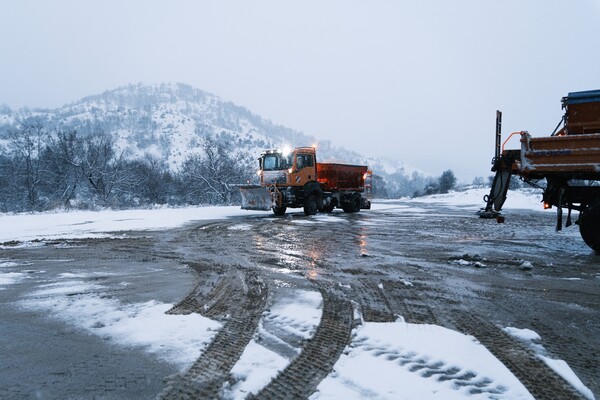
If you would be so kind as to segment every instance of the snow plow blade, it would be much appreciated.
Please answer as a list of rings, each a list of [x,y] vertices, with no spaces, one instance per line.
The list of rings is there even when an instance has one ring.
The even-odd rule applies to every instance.
[[[272,198],[271,193],[266,187],[256,186],[243,186],[239,188],[242,200],[242,204],[241,208],[248,210],[255,210],[268,211],[273,208],[273,202]]]

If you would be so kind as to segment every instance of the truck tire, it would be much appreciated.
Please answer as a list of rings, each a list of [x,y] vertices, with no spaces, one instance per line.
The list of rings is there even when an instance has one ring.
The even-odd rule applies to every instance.
[[[600,254],[600,202],[596,202],[588,206],[583,212],[582,212],[578,222],[581,236],[585,243],[596,252]]]
[[[279,206],[274,206],[272,209],[274,214],[277,216],[281,216],[285,215],[287,207],[285,206],[277,207]]]
[[[358,212],[361,210],[362,202],[362,198],[360,194],[358,193],[356,193],[353,197],[352,202],[352,206],[353,212]]]
[[[318,206],[316,196],[314,195],[310,195],[307,199],[304,205],[304,214],[308,216],[316,214],[318,210]]]
[[[356,193],[351,196],[348,202],[343,205],[343,211],[347,213],[352,213],[359,212],[361,207],[361,198],[360,194]]]

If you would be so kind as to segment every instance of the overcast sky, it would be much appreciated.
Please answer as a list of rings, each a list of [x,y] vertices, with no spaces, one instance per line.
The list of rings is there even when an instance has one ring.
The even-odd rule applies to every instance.
[[[435,175],[452,168],[463,181],[490,174],[490,162],[494,149],[495,109],[504,111],[503,133],[526,129],[535,136],[549,135],[562,116],[560,98],[571,91],[600,89],[600,0],[529,1],[523,0],[303,1],[260,1],[238,0],[103,1],[0,0],[0,101],[15,109],[23,106],[51,108],[130,83],[182,82],[218,95],[278,123],[359,152],[398,159]]]

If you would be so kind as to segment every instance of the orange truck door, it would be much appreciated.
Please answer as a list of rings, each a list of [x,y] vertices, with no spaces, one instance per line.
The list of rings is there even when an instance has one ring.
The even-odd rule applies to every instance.
[[[306,153],[297,153],[295,157],[291,184],[295,186],[303,186],[307,183],[312,181],[316,181],[316,165],[314,157],[314,154]]]

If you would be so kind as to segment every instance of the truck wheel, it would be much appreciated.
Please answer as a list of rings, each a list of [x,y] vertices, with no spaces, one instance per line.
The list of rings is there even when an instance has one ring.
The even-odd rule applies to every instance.
[[[317,213],[318,209],[317,201],[315,195],[310,195],[306,201],[304,205],[304,212],[306,216],[314,215]]]
[[[274,206],[272,209],[274,214],[277,216],[281,216],[285,215],[287,207],[285,206],[277,207],[279,206]]]
[[[359,212],[360,211],[361,203],[361,198],[360,194],[356,194],[351,197],[350,198],[349,202],[344,204],[342,208],[344,212],[349,213]]]
[[[353,196],[352,203],[351,202],[352,206],[353,212],[359,212],[361,208],[362,203],[362,199],[361,195],[357,193]]]
[[[596,252],[600,254],[600,202],[595,202],[584,210],[581,215],[578,222],[579,223],[580,233],[585,243]]]

